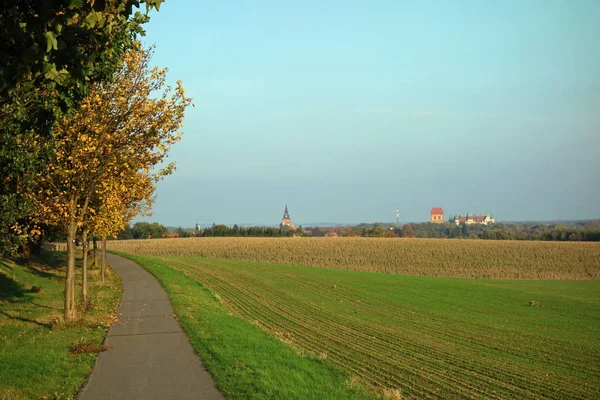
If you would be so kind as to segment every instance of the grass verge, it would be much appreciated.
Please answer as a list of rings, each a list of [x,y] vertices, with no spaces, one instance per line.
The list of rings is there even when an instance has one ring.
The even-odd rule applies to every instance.
[[[20,265],[5,259],[0,259],[0,399],[46,398],[51,399],[72,398],[92,369],[108,328],[121,296],[121,284],[119,278],[111,271],[104,287],[92,279],[89,283],[91,311],[85,313],[80,311],[81,320],[72,326],[63,324],[64,284],[66,257],[65,252],[45,252],[28,265]],[[80,291],[81,286],[77,285],[75,289]],[[92,278],[96,272],[90,270]]]
[[[231,314],[215,297],[212,293],[195,280],[151,257],[144,257],[121,254],[143,266],[156,277],[168,293],[178,318],[205,366],[214,377],[218,387],[227,399],[374,399],[376,395],[366,391],[360,386],[352,384],[349,374],[333,364],[314,356],[300,356],[290,347],[243,319]]]

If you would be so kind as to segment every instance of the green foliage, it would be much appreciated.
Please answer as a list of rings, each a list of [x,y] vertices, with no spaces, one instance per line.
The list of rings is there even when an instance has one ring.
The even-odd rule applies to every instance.
[[[160,238],[164,237],[168,232],[168,228],[156,222],[152,223],[144,222],[136,222],[131,229],[131,234],[134,239]]]
[[[134,239],[132,228],[129,224],[126,224],[124,229],[117,235],[117,239],[122,240],[127,240]]]
[[[386,227],[381,224],[377,224],[371,229],[366,230],[363,236],[368,237],[384,237],[384,236],[386,232]]]
[[[287,229],[282,229],[271,227],[241,227],[236,224],[231,228],[222,224],[217,225],[213,224],[213,226],[202,231],[201,236],[206,237],[290,237],[296,234],[302,234],[298,231]]]
[[[487,225],[478,224],[464,225],[456,225],[452,223],[439,224],[425,223],[416,224],[412,223],[403,226],[401,236],[406,237],[431,238],[456,238],[502,240],[531,240],[554,241],[600,241],[600,223],[595,221],[571,223],[571,225],[550,223],[519,223],[505,224],[499,223]]]
[[[23,0],[6,0],[1,7],[0,20],[0,35],[3,39],[0,49],[0,93],[11,92],[19,86],[34,82],[34,86],[42,84],[47,80],[62,86],[75,87],[75,92],[62,92],[69,97],[76,95],[77,90],[85,92],[86,82],[106,79],[111,75],[111,70],[133,36],[144,33],[140,25],[148,21],[148,12],[154,8],[158,9],[162,0],[53,1]],[[133,6],[146,3],[146,13],[133,12]]]
[[[55,120],[76,106],[88,92],[90,84],[109,79],[119,62],[122,53],[132,46],[135,36],[143,33],[141,25],[149,20],[147,12],[160,6],[162,0],[52,1],[25,0],[6,0],[0,6],[0,114],[0,238],[0,255],[13,253],[22,240],[11,228],[18,220],[26,215],[29,205],[23,198],[17,195],[17,187],[29,185],[32,176],[43,169],[51,151],[54,140],[52,130]],[[146,13],[134,12],[132,6],[146,3]],[[23,144],[36,142],[35,147]]]

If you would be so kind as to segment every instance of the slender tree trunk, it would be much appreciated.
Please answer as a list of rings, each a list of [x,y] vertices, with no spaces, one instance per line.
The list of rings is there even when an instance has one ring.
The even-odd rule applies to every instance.
[[[83,255],[82,264],[82,301],[85,309],[87,309],[88,292],[87,279],[87,269],[89,248],[88,237],[88,231],[87,222],[84,223],[82,230]]]
[[[102,281],[102,285],[104,285],[105,281],[105,277],[107,264],[106,253],[106,236],[102,236],[101,239],[101,249],[102,257],[101,255],[102,261],[101,271]]]
[[[83,207],[83,212],[82,241],[82,296],[83,310],[87,309],[88,292],[87,281],[87,269],[89,248],[88,237],[87,209],[89,202],[89,195],[85,199]]]
[[[98,267],[98,248],[96,235],[95,237],[94,235],[92,239],[93,243],[93,265],[96,270]]]
[[[76,321],[75,286],[75,257],[76,243],[75,243],[77,228],[77,223],[75,215],[76,211],[76,199],[72,197],[71,214],[70,221],[69,221],[67,233],[67,266],[65,282],[65,297],[64,314],[65,322],[70,323]]]

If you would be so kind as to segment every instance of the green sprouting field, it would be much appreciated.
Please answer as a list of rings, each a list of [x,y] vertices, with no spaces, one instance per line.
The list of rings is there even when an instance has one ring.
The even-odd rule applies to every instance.
[[[177,313],[188,333],[201,326],[213,324],[216,332],[220,331],[219,320],[203,314],[203,307],[194,307],[194,300],[172,276],[198,282],[212,293],[215,306],[228,311],[290,346],[298,355],[321,360],[326,364],[347,372],[349,385],[358,384],[391,398],[526,398],[579,399],[600,397],[600,281],[518,281],[420,277],[239,261],[176,257],[133,257],[159,278],[171,296]],[[201,355],[210,359],[207,363],[219,383],[218,350],[211,350],[206,338],[191,334],[192,341]]]

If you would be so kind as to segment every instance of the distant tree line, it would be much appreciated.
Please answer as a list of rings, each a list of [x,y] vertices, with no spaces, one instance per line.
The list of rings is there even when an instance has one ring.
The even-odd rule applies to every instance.
[[[307,235],[300,230],[281,229],[273,227],[244,227],[236,225],[229,227],[223,224],[214,224],[209,228],[198,230],[190,230],[179,227],[174,229],[173,233],[177,234],[180,238],[193,237],[290,237],[296,235]],[[163,238],[169,233],[169,229],[160,223],[137,222],[132,226],[128,226],[116,237],[121,240],[134,239]]]
[[[273,227],[243,227],[236,225],[232,227],[221,224],[214,224],[209,228],[196,231],[176,227],[173,232],[182,237],[277,237],[305,236],[321,237],[330,232],[335,232],[338,236],[349,237],[382,237],[393,238],[397,237],[416,238],[451,238],[497,240],[530,240],[553,241],[600,241],[600,221],[588,221],[569,223],[519,223],[483,225],[478,224],[466,225],[456,225],[452,223],[437,224],[427,223],[409,223],[402,226],[389,223],[375,223],[352,226],[326,227],[309,227],[304,229],[300,227],[296,230],[281,229]],[[168,228],[158,223],[138,222],[132,226],[128,226],[119,234],[118,239],[140,239],[165,237],[169,232]]]
[[[456,238],[502,240],[530,240],[553,241],[600,241],[600,222],[596,221],[574,223],[570,225],[558,223],[543,224],[539,223],[524,223],[481,225],[477,224],[467,225],[421,223],[417,224],[413,223],[404,225],[401,229],[395,230],[400,237],[437,238]]]
[[[300,233],[300,231],[287,229],[283,229],[272,227],[242,227],[234,224],[231,228],[222,224],[217,225],[213,224],[211,228],[208,228],[201,231],[201,237],[223,237],[227,236],[240,237],[290,237]]]
[[[364,237],[374,237],[443,238],[453,238],[499,240],[530,240],[553,241],[600,241],[600,221],[588,221],[586,222],[558,223],[519,223],[483,225],[478,224],[464,225],[457,225],[453,223],[436,224],[428,223],[409,223],[402,226],[390,223],[365,223],[354,226],[327,228],[312,227],[305,229],[311,236],[324,236],[327,232],[334,231],[340,236],[349,237],[359,236]]]
[[[122,240],[127,239],[137,239],[160,238],[164,237],[165,235],[169,233],[168,228],[156,222],[152,223],[144,222],[138,222],[131,226],[127,225],[123,231],[118,234],[117,238]]]

